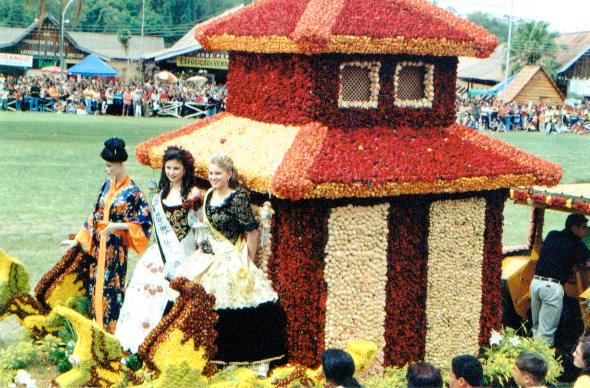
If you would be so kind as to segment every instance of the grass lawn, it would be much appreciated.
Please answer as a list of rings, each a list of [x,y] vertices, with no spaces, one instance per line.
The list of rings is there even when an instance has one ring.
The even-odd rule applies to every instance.
[[[107,116],[84,116],[10,112],[0,114],[0,218],[0,249],[24,261],[31,275],[32,287],[64,252],[57,244],[70,233],[76,232],[91,211],[99,188],[105,177],[102,161],[98,155],[106,138],[116,135],[125,139],[129,153],[128,170],[139,186],[145,189],[150,178],[158,179],[156,173],[136,161],[133,151],[138,143],[163,132],[178,128],[192,122],[188,120],[163,118],[147,119],[126,118]],[[564,168],[564,183],[579,181],[590,181],[590,138],[576,135],[547,135],[523,133],[493,134],[494,137],[507,141],[525,150],[562,164]],[[527,239],[529,207],[506,204],[504,245],[523,244]],[[18,338],[18,326],[13,319],[0,324],[0,348]],[[548,212],[548,228],[562,228],[564,213]],[[132,255],[130,259],[130,272],[137,258]]]

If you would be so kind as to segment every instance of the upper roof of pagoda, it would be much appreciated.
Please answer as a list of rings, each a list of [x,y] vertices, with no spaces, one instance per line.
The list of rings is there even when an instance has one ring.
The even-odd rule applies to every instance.
[[[498,44],[498,39],[483,28],[423,0],[260,0],[235,12],[215,19],[195,31],[195,36],[205,49],[268,53],[300,53],[311,54],[334,53],[399,54],[488,57]]]

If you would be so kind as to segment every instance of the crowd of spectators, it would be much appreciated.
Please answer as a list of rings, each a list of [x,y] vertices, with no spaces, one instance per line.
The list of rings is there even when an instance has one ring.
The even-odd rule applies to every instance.
[[[152,80],[144,82],[125,82],[115,79],[106,79],[98,78],[92,79],[52,75],[30,76],[16,76],[0,74],[0,110],[43,112],[48,111],[61,113],[84,114],[100,114],[145,116],[168,115],[171,111],[165,109],[171,101],[175,103],[175,114],[182,117],[195,112],[195,109],[189,109],[188,105],[199,107],[203,111],[203,115],[210,115],[225,109],[226,91],[225,85],[218,85],[214,81],[198,84],[180,80],[174,83],[164,83]]]
[[[479,130],[508,131],[518,130],[523,131],[535,131],[547,134],[556,133],[567,133],[590,134],[590,104],[581,102],[575,104],[561,105],[537,103],[513,103],[505,104],[493,98],[488,99],[475,97],[471,98],[465,96],[457,99],[457,122]]]

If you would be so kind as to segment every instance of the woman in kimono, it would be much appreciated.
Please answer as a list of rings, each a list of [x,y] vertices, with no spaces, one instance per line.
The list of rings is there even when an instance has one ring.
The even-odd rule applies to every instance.
[[[284,354],[284,314],[278,302],[278,297],[265,273],[253,263],[257,250],[259,225],[252,212],[248,193],[241,187],[237,172],[231,159],[223,154],[212,158],[209,168],[209,178],[212,188],[208,190],[204,198],[201,226],[196,228],[196,237],[199,248],[185,262],[177,272],[177,276],[183,276],[201,283],[206,291],[216,297],[215,308],[219,316],[216,328],[218,335],[215,343],[218,351],[212,362],[223,365],[250,365],[260,376],[265,376],[268,369],[269,362],[280,359]]]
[[[159,184],[159,192],[154,198],[151,206],[156,238],[154,242],[138,262],[126,291],[125,301],[122,308],[115,334],[124,349],[136,354],[139,347],[148,335],[156,326],[164,314],[167,304],[176,299],[176,292],[170,289],[168,279],[172,278],[183,259],[195,250],[195,245],[188,221],[188,213],[195,207],[201,207],[202,199],[193,185],[194,173],[194,159],[190,153],[178,147],[172,146],[165,151]]]
[[[73,240],[66,240],[61,243],[69,247],[79,245],[96,260],[90,266],[87,294],[92,300],[92,313],[95,320],[110,332],[114,332],[124,298],[128,248],[132,249],[138,253],[142,253],[146,250],[151,230],[151,220],[148,205],[142,192],[126,172],[124,163],[128,158],[124,140],[114,137],[105,141],[101,154],[108,177],[101,189],[93,212]]]

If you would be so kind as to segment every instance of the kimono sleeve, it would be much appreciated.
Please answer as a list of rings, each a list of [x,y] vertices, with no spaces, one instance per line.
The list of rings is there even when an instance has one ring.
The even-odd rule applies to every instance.
[[[147,249],[150,235],[151,235],[152,223],[148,204],[142,192],[138,189],[131,190],[126,199],[128,205],[125,217],[126,223],[128,227],[128,231],[125,235],[125,244],[139,254],[143,253]]]
[[[253,214],[248,193],[242,190],[238,190],[235,195],[232,201],[231,206],[231,211],[241,229],[245,232],[256,230],[260,225]]]
[[[102,187],[99,194],[97,199],[94,205],[94,209],[91,215],[87,219],[82,227],[76,235],[74,240],[77,240],[84,251],[89,252],[92,244],[93,235],[92,237],[91,229],[94,225],[95,220],[99,211],[100,199],[104,192],[108,182],[105,182]]]

